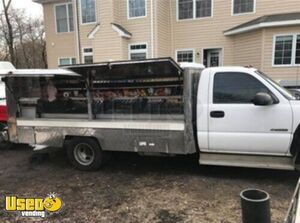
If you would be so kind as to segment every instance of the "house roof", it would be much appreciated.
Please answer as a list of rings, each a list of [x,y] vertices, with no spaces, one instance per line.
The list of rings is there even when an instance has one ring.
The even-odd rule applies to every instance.
[[[122,26],[116,23],[111,23],[113,29],[117,32],[118,32],[121,37],[130,38],[132,37],[132,34],[128,31]]]
[[[225,31],[223,35],[233,35],[251,31],[256,30],[262,28],[273,27],[291,25],[299,25],[300,23],[300,12],[294,12],[292,13],[278,14],[266,15],[247,22],[239,25],[230,29]]]
[[[92,30],[88,33],[87,37],[90,39],[93,39],[94,38],[96,33],[99,31],[100,27],[100,23],[97,23]]]

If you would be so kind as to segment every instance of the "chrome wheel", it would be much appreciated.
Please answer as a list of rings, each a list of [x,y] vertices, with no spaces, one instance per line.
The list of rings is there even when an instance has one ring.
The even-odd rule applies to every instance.
[[[87,166],[92,164],[95,158],[94,150],[93,149],[89,144],[85,143],[78,143],[74,149],[74,157],[77,162],[82,165]]]

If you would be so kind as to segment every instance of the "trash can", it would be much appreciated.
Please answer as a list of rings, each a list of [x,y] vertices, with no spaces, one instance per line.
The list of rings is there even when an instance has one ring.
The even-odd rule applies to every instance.
[[[247,189],[245,190],[244,190],[240,193],[242,210],[242,222],[245,223],[270,223],[271,221],[270,208],[270,197],[268,193],[262,190],[254,189]]]

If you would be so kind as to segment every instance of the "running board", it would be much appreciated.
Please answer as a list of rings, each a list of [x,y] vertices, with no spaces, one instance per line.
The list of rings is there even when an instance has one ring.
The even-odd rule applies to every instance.
[[[295,170],[295,168],[292,157],[283,157],[269,156],[247,155],[226,154],[210,153],[200,153],[199,164],[202,165],[206,165],[227,166],[240,167],[261,168],[272,169],[291,170]]]

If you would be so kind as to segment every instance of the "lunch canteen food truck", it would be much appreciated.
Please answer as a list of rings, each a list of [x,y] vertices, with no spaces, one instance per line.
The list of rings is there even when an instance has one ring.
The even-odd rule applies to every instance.
[[[96,170],[103,165],[106,155],[112,151],[136,152],[142,154],[160,154],[169,155],[198,154],[200,165],[234,166],[294,170],[300,163],[299,155],[300,145],[300,102],[287,91],[257,69],[241,67],[223,67],[205,68],[199,64],[188,63],[178,64],[170,58],[161,58],[133,61],[121,61],[67,66],[60,70],[35,71],[30,73],[16,70],[8,71],[0,71],[5,83],[8,109],[8,133],[10,142],[30,144],[37,149],[48,147],[65,148],[72,165],[81,170]]]

